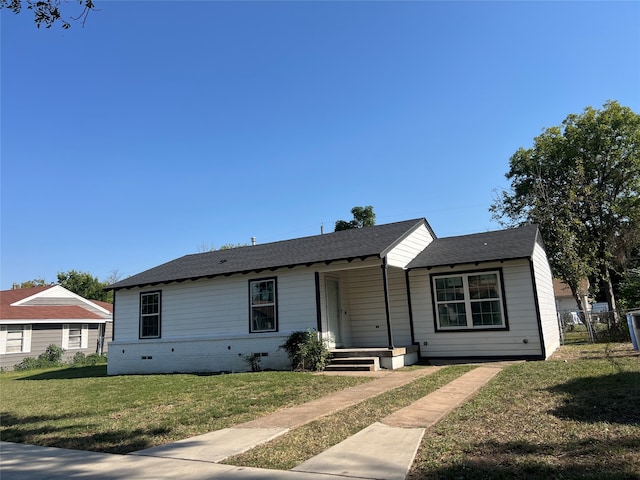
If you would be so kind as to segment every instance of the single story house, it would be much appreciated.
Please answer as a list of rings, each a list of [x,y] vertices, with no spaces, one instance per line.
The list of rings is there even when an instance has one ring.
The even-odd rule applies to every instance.
[[[49,345],[53,344],[64,349],[63,361],[72,358],[75,353],[80,352],[86,355],[94,353],[105,353],[107,346],[104,340],[112,337],[112,304],[100,301],[88,300],[58,285],[51,285],[0,291],[0,368],[10,369],[27,357],[37,357],[46,350]]]
[[[566,312],[576,312],[583,311],[585,305],[589,313],[592,306],[589,300],[589,281],[586,279],[580,282],[578,293],[580,297],[581,304],[579,307],[576,299],[568,285],[560,279],[554,278],[553,282],[555,301],[556,299],[556,308],[561,315]]]
[[[534,225],[507,230],[438,239],[424,218],[251,246],[187,255],[125,279],[107,287],[114,290],[114,338],[110,344],[108,370],[110,374],[140,373],[242,371],[250,370],[247,356],[260,355],[262,368],[289,369],[287,353],[279,348],[293,331],[316,329],[335,352],[379,351],[383,368],[395,368],[416,362],[419,357],[430,359],[547,359],[559,345],[559,333],[551,273],[538,228]]]

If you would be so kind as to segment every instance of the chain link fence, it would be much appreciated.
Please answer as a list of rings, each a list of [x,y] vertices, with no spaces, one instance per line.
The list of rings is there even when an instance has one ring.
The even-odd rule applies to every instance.
[[[586,314],[582,311],[563,311],[558,313],[562,345],[575,344],[594,343],[627,342],[631,341],[628,324],[625,313],[619,312],[603,312],[593,313],[589,312]]]

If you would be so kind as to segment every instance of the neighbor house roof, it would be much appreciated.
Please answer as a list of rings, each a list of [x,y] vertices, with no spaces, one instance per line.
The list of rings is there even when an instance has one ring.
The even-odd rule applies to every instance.
[[[252,272],[301,265],[310,265],[321,262],[329,263],[341,260],[349,260],[374,256],[382,258],[405,237],[421,226],[426,226],[434,238],[435,236],[425,218],[398,222],[276,242],[188,255],[153,268],[113,284],[108,289],[119,289],[224,275]]]
[[[15,321],[36,322],[59,322],[73,320],[93,323],[97,321],[104,322],[106,316],[102,316],[79,305],[65,304],[60,304],[60,297],[54,297],[48,298],[41,295],[49,289],[63,289],[59,286],[51,285],[0,291],[0,321],[9,322]],[[112,311],[112,305],[107,303],[87,301],[98,304],[103,308]]]
[[[516,228],[460,236],[439,238],[430,243],[414,260],[409,263],[408,268],[426,268],[464,264],[524,258],[531,258],[536,242],[542,244],[537,225],[526,225]]]
[[[553,285],[554,295],[556,298],[569,297],[573,298],[573,294],[569,285],[558,278],[553,278]],[[588,279],[583,279],[580,283],[578,287],[578,293],[584,295],[588,294],[589,287],[589,283]]]

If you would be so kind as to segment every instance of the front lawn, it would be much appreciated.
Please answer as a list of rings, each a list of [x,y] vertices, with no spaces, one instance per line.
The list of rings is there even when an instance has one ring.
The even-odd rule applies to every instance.
[[[224,375],[199,375],[195,374],[106,376],[106,366],[8,372],[0,374],[0,438],[4,441],[114,453],[126,453],[232,426],[292,405],[303,403],[338,390],[370,380],[365,378],[322,376],[305,373],[283,372],[268,372]]]
[[[441,479],[490,480],[507,479],[547,480],[552,479],[640,480],[640,352],[632,351],[630,344],[592,344],[561,347],[550,361],[521,363],[507,367],[471,400],[426,432],[408,480]],[[2,440],[42,445],[120,453],[125,453],[228,427],[371,379],[286,372],[267,372],[213,376],[201,375],[151,375],[107,377],[104,366],[0,374],[2,410],[0,432]],[[436,373],[332,415],[318,419],[246,454],[229,459],[229,463],[281,469],[290,468],[442,385],[470,368],[463,365],[444,368]]]
[[[630,344],[594,344],[561,347],[550,361],[523,363],[508,367],[471,401],[451,414],[426,434],[410,475],[409,480],[432,479],[496,480],[501,479],[591,479],[595,480],[640,479],[640,353],[632,350]]]

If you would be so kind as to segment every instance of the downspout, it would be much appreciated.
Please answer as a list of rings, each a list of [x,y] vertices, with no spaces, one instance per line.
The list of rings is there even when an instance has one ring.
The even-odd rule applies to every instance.
[[[387,258],[383,257],[383,262],[381,266],[382,270],[383,283],[384,291],[385,309],[387,324],[388,339],[389,349],[394,349],[392,329],[391,323],[390,312],[390,305],[388,288],[387,267]]]

